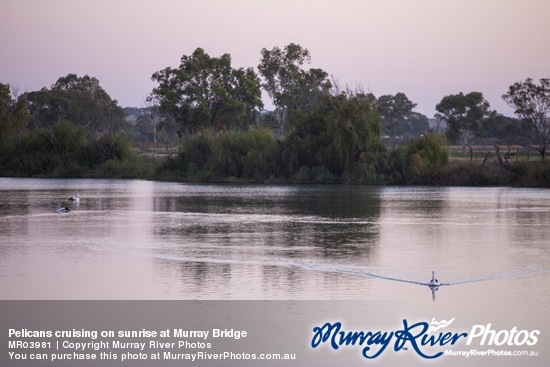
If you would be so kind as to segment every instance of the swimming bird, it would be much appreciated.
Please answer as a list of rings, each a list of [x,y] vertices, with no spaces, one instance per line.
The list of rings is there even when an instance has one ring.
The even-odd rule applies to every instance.
[[[432,278],[428,284],[431,287],[435,287],[440,285],[440,282],[435,277],[435,271],[432,271]]]
[[[58,203],[56,208],[56,212],[59,213],[66,213],[70,211],[70,209],[64,206],[63,207],[61,203]]]
[[[72,203],[79,203],[80,199],[79,194],[75,194],[77,195],[73,195],[71,198],[67,199]]]

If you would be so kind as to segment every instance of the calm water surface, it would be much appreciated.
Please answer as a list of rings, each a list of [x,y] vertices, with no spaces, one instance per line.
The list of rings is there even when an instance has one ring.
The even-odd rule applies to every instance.
[[[2,299],[276,299],[401,300],[429,305],[434,302],[451,304],[474,298],[477,303],[502,301],[534,304],[548,309],[550,305],[550,191],[536,189],[330,186],[264,186],[194,185],[141,181],[16,179],[0,178],[0,286]],[[433,269],[442,283],[450,284],[432,293],[430,288],[409,282],[428,282]],[[57,214],[54,209],[60,200],[72,210],[66,214]],[[81,196],[80,204],[70,204],[66,199],[76,193]]]
[[[311,320],[341,320],[353,326],[394,329],[403,320],[456,320],[452,329],[468,331],[475,324],[491,324],[495,330],[541,330],[539,341],[533,348],[542,354],[531,359],[467,359],[468,365],[547,366],[550,359],[546,348],[550,343],[550,190],[486,188],[323,186],[269,186],[193,185],[140,181],[16,179],[0,178],[0,299],[95,299],[334,300],[344,300]],[[429,281],[433,269],[443,284],[436,290],[421,284]],[[60,200],[72,210],[68,214],[57,214],[54,209]],[[444,365],[463,366],[465,359],[449,357]],[[402,365],[401,354],[393,353],[389,358],[396,365]],[[67,199],[77,192],[81,198],[80,204],[70,204]],[[313,302],[322,306],[335,303]]]

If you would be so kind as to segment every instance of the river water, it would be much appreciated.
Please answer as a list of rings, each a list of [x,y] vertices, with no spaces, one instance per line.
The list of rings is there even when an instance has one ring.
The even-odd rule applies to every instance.
[[[365,186],[282,186],[200,185],[128,180],[66,180],[1,178],[0,185],[0,285],[2,299],[311,299],[348,300],[427,299],[432,302],[473,293],[483,298],[498,290],[505,297],[522,298],[548,306],[550,301],[550,190],[503,188],[397,187]],[[432,269],[443,286],[432,295],[429,288],[416,284],[430,281]],[[58,214],[55,210],[58,201],[70,208],[70,213]],[[72,205],[67,199],[77,192],[82,199]]]
[[[362,324],[393,327],[402,320],[457,320],[454,327],[466,330],[474,325],[488,325],[499,330],[541,330],[539,341],[532,348],[543,354],[521,361],[527,365],[546,366],[550,357],[545,351],[550,342],[550,190],[506,188],[340,186],[195,185],[133,180],[73,180],[0,178],[0,300],[289,300],[294,301],[315,300],[325,308],[315,322],[325,317]],[[296,320],[309,323],[300,302],[297,309],[284,303]],[[491,363],[514,366],[519,359],[495,359]],[[441,283],[440,287],[427,287],[433,270]],[[71,210],[59,215],[55,209],[59,201]],[[450,365],[463,365],[466,360],[447,357]],[[80,203],[69,203],[68,198],[79,193]],[[485,366],[488,360],[477,359],[475,365]],[[401,354],[393,354],[398,364]]]

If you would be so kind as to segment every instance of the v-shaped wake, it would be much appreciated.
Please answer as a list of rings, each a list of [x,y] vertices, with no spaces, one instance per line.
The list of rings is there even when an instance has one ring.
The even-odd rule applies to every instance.
[[[308,270],[313,271],[335,273],[361,277],[372,278],[390,281],[426,286],[435,286],[430,281],[424,281],[413,279],[408,279],[391,275],[386,275],[366,270],[346,268],[342,266],[329,264],[320,264],[302,263],[282,261],[259,261],[251,259],[234,259],[201,257],[185,257],[155,254],[135,254],[134,255],[159,258],[166,260],[190,262],[228,264],[268,266],[291,267],[297,267]],[[527,270],[497,274],[493,274],[470,278],[448,281],[441,281],[436,286],[452,286],[464,284],[515,278],[529,277],[546,274],[550,273],[550,269],[535,270]]]
[[[301,267],[311,270],[328,272],[332,272],[357,276],[367,277],[399,282],[407,283],[426,286],[434,286],[430,281],[425,282],[411,279],[407,279],[385,275],[383,275],[367,271],[347,269],[324,265],[314,264],[302,264]],[[486,275],[480,277],[464,279],[447,282],[441,282],[436,286],[451,286],[472,283],[514,278],[529,277],[546,274],[550,273],[550,269],[544,269],[542,270],[533,270],[512,272],[501,274]]]

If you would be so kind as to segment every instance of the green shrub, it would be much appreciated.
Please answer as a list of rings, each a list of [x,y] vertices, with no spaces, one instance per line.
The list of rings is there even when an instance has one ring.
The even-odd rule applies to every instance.
[[[152,166],[144,164],[144,160],[135,153],[129,140],[121,134],[108,134],[96,140],[87,137],[85,129],[69,121],[63,121],[50,127],[27,131],[19,136],[17,143],[10,144],[7,140],[0,141],[1,147],[9,153],[0,160],[0,171],[2,175],[52,177],[142,177],[146,175],[152,175]]]
[[[444,145],[441,137],[432,133],[429,133],[423,137],[412,139],[408,145],[400,147],[393,151],[390,155],[390,160],[389,173],[394,183],[423,183],[427,177],[432,177],[441,173],[441,168],[448,164],[448,151]]]
[[[300,184],[303,183],[310,183],[311,181],[311,170],[310,168],[306,166],[302,166],[297,172],[292,175],[291,175],[290,179],[292,183],[296,183]]]
[[[333,184],[338,182],[338,180],[335,175],[330,172],[327,167],[323,166],[318,166],[311,169],[311,171],[312,183],[321,184]]]
[[[209,131],[205,131],[184,141],[181,146],[175,168],[181,172],[184,179],[192,181],[254,181],[259,182],[267,180],[275,172],[279,153],[278,146],[270,129],[260,129],[252,127],[246,131],[236,130],[221,131],[213,134]]]
[[[547,161],[537,162],[515,162],[510,173],[512,183],[517,186],[533,187],[550,188],[550,163]]]

